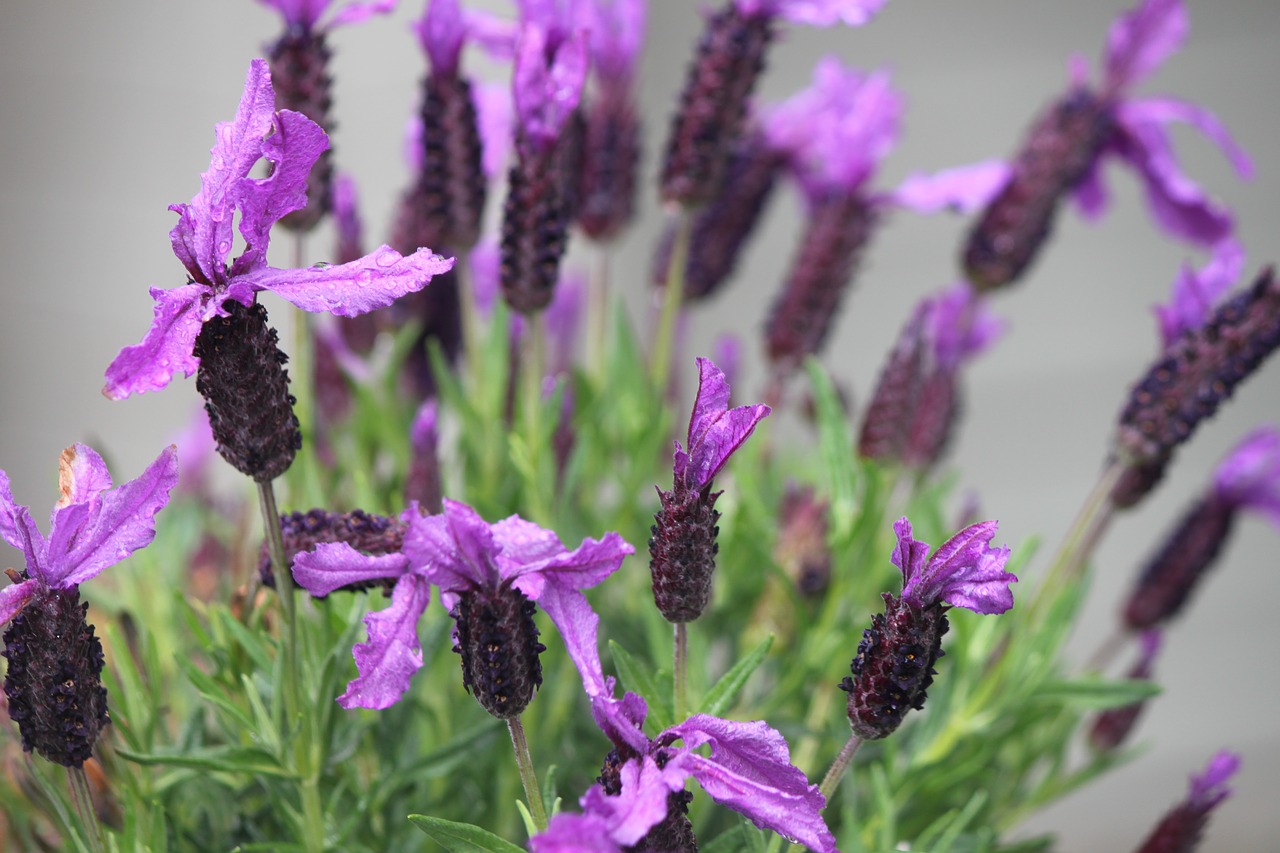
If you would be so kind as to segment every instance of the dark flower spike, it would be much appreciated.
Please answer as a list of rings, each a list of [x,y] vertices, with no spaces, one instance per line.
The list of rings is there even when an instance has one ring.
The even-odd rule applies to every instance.
[[[1191,777],[1188,795],[1186,799],[1167,813],[1135,853],[1189,853],[1197,848],[1212,811],[1233,792],[1226,784],[1239,769],[1241,757],[1225,750],[1215,754],[1202,773]]]
[[[235,120],[218,124],[210,168],[202,176],[202,189],[189,203],[170,206],[181,218],[170,234],[173,250],[192,278],[188,284],[168,290],[153,288],[150,293],[156,302],[154,323],[141,343],[124,348],[107,369],[104,393],[114,399],[165,387],[177,372],[190,377],[200,365],[193,348],[204,324],[215,317],[229,317],[229,301],[252,307],[257,291],[269,290],[302,309],[351,317],[389,304],[401,295],[423,288],[432,276],[450,269],[453,262],[422,248],[407,258],[387,246],[348,264],[297,269],[275,269],[266,264],[270,227],[284,214],[305,205],[306,176],[328,142],[318,125],[296,112],[274,112],[274,96],[265,60],[253,60]],[[246,242],[245,251],[228,266],[237,208],[240,234]],[[248,177],[255,164],[264,157],[274,165],[271,176],[260,180]]]
[[[59,499],[52,512],[48,539],[40,533],[27,507],[14,501],[7,475],[0,470],[0,537],[25,554],[25,571],[9,575],[17,582],[0,591],[0,624],[10,623],[3,636],[8,667],[5,684],[9,716],[18,724],[25,752],[35,750],[49,760],[68,767],[79,767],[89,758],[101,728],[109,722],[105,692],[100,677],[104,661],[101,644],[84,618],[88,604],[80,604],[78,586],[152,542],[155,535],[155,515],[166,505],[177,480],[176,448],[170,445],[138,478],[115,488],[104,461],[92,448],[78,444],[64,450],[59,459]]]
[[[1098,715],[1089,731],[1088,738],[1090,746],[1098,752],[1109,752],[1115,750],[1127,740],[1148,702],[1146,699],[1129,705],[1107,709]],[[1139,640],[1140,652],[1138,662],[1125,674],[1128,679],[1148,681],[1152,678],[1154,663],[1162,644],[1161,632],[1157,629],[1148,629],[1141,634]]]
[[[1273,427],[1262,427],[1245,438],[1217,468],[1211,488],[1186,514],[1160,551],[1150,561],[1138,579],[1123,608],[1123,622],[1130,630],[1139,630],[1162,624],[1179,613],[1206,572],[1217,559],[1241,510],[1257,511],[1280,528],[1280,431]]]
[[[1101,178],[1101,164],[1107,156],[1117,156],[1135,170],[1145,186],[1149,208],[1158,224],[1172,236],[1207,247],[1229,236],[1234,224],[1229,212],[1211,200],[1180,171],[1166,126],[1174,122],[1186,122],[1202,132],[1223,151],[1242,178],[1252,176],[1251,162],[1212,113],[1189,103],[1169,98],[1130,98],[1127,91],[1180,48],[1188,29],[1187,12],[1180,0],[1143,0],[1138,6],[1119,17],[1109,31],[1101,85],[1095,89],[1085,84],[1085,71],[1073,61],[1071,91],[1048,109],[1030,131],[1026,142],[1012,164],[1009,178],[971,232],[963,257],[967,274],[979,290],[989,290],[1016,280],[1029,266],[1049,233],[1060,199],[1072,193],[1084,214],[1091,219],[1103,214],[1109,202]]]
[[[405,499],[408,504],[417,503],[429,513],[439,513],[442,509],[442,484],[438,448],[439,444],[438,405],[434,397],[421,403],[411,426],[410,437],[411,460],[405,483]]]
[[[864,740],[884,738],[896,730],[909,710],[922,708],[935,673],[933,666],[942,654],[941,639],[949,627],[946,615],[947,605],[962,607],[981,614],[1002,614],[1014,605],[1009,585],[1018,579],[1004,569],[1010,554],[1008,547],[991,548],[990,542],[998,526],[994,520],[968,526],[945,542],[931,557],[928,544],[914,540],[910,522],[904,516],[893,525],[899,542],[891,558],[904,577],[901,597],[883,593],[886,611],[873,617],[872,627],[864,631],[848,677],[839,686],[849,694],[847,711],[854,735]]]
[[[531,619],[536,601],[568,639],[589,625],[593,639],[596,617],[580,590],[596,585],[619,568],[624,557],[635,550],[614,532],[599,540],[586,539],[576,550],[568,552],[555,534],[514,516],[490,525],[465,505],[446,499],[442,515],[423,516],[413,505],[400,516],[408,527],[402,552],[382,556],[364,555],[344,543],[321,544],[312,552],[298,555],[293,569],[296,580],[313,595],[324,595],[350,584],[395,579],[392,606],[364,617],[370,638],[353,649],[360,674],[337,701],[344,707],[386,708],[399,700],[422,661],[416,626],[428,603],[430,584],[440,586],[442,602],[455,618],[457,647],[463,658],[464,683],[489,712],[506,719],[523,711],[541,679],[538,634]]]
[[[662,508],[656,515],[649,544],[655,603],[668,621],[675,623],[692,621],[700,616],[709,601],[715,562],[718,513],[713,506],[720,493],[710,491],[713,479],[771,409],[766,404],[729,408],[730,389],[723,373],[708,359],[698,358],[699,388],[688,430],[686,451],[677,441],[673,464],[673,490],[659,492]]]

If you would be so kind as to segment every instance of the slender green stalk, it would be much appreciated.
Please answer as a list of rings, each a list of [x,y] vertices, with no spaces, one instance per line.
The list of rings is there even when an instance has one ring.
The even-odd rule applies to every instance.
[[[295,309],[292,313],[294,320],[294,343],[291,354],[293,380],[291,384],[295,395],[294,412],[298,419],[303,436],[311,436],[315,424],[314,411],[314,385],[312,319],[307,312]],[[306,235],[302,232],[295,232],[293,266],[300,269],[304,266]]]
[[[478,308],[475,296],[470,264],[470,252],[462,251],[457,253],[453,270],[456,277],[462,324],[465,368],[474,389],[482,379],[482,356],[483,342]]]
[[[606,340],[610,316],[609,269],[610,251],[608,245],[598,244],[593,247],[591,270],[588,282],[587,307],[587,341],[586,364],[594,379],[603,380],[605,373]]]
[[[525,329],[521,339],[522,356],[520,365],[524,414],[524,428],[531,469],[534,473],[529,496],[530,512],[534,520],[546,523],[550,521],[546,511],[548,504],[543,495],[544,486],[543,479],[538,475],[546,450],[541,420],[542,400],[542,384],[545,373],[545,314],[540,312],[534,315],[525,317]]]
[[[673,719],[678,722],[685,719],[688,711],[687,698],[687,668],[688,648],[687,623],[674,623],[673,657]]]
[[[855,734],[851,734],[850,738],[835,759],[819,787],[825,799],[829,802],[839,784],[849,765],[863,743],[863,739]]]
[[[523,726],[519,716],[507,720],[519,771],[531,815],[538,832],[544,831],[547,827],[548,821]]]
[[[676,324],[683,298],[685,272],[689,253],[692,218],[688,210],[682,206],[676,212],[674,239],[663,294],[662,306],[652,354],[651,374],[654,385],[661,393],[667,386],[673,354]]]
[[[67,776],[75,809],[91,851],[95,853],[105,853],[107,847],[103,828],[98,819],[85,773],[82,766],[67,767]]]

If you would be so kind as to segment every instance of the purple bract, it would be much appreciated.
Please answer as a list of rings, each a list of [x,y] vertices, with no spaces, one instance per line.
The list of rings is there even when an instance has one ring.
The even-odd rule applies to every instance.
[[[929,557],[930,546],[914,539],[911,523],[904,516],[893,525],[899,542],[890,558],[903,574],[902,600],[922,609],[940,602],[988,615],[1002,613],[1013,607],[1013,597],[1009,585],[1019,579],[1004,569],[1011,553],[1008,547],[993,548],[989,544],[998,527],[997,521],[986,521],[966,527],[946,541]]]
[[[723,372],[710,359],[698,358],[699,376],[699,389],[690,420],[687,437],[688,451],[677,442],[673,465],[674,476],[677,482],[683,481],[687,488],[697,492],[711,482],[732,455],[751,434],[758,423],[771,412],[770,407],[762,404],[729,408],[730,388]]]

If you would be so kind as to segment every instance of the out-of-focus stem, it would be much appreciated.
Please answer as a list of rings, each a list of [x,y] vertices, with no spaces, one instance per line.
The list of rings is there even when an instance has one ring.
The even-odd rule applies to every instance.
[[[688,648],[687,623],[675,623],[673,635],[673,717],[676,722],[685,719],[688,710],[687,703],[687,666]]]
[[[587,306],[587,341],[586,364],[594,379],[603,379],[605,372],[604,358],[607,329],[611,318],[609,284],[609,272],[610,250],[608,244],[596,244],[593,248],[591,271],[588,283]]]
[[[82,765],[74,767],[67,767],[67,775],[73,803],[82,828],[92,853],[105,853],[107,846],[102,826],[98,819],[85,773]]]
[[[482,347],[479,311],[476,301],[470,267],[470,252],[461,251],[457,253],[453,270],[456,277],[462,324],[465,368],[474,389],[482,376],[481,354]]]
[[[520,717],[516,716],[508,720],[508,724],[519,772],[531,815],[538,832],[546,830],[548,821],[542,799],[536,773],[534,769],[525,734]]]
[[[525,326],[521,341],[522,356],[520,364],[524,415],[524,430],[531,469],[534,473],[531,484],[530,511],[535,520],[547,523],[551,520],[545,516],[546,505],[543,500],[542,478],[536,476],[547,449],[542,438],[541,412],[542,406],[542,383],[545,372],[545,318],[542,312],[524,318]]]
[[[676,325],[683,298],[685,272],[689,253],[692,218],[688,209],[681,205],[675,213],[676,219],[673,242],[663,295],[662,307],[652,352],[651,373],[654,385],[660,393],[665,391],[668,381],[673,353]]]

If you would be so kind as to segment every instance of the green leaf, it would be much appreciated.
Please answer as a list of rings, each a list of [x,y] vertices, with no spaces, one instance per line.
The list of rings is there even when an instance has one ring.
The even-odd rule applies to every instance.
[[[1152,698],[1161,692],[1160,687],[1151,681],[1135,679],[1111,680],[1095,676],[1088,676],[1071,680],[1051,680],[1044,683],[1031,697],[1031,701],[1065,705],[1084,710],[1102,710],[1130,705]]]
[[[254,747],[216,747],[212,748],[191,750],[184,753],[140,753],[122,749],[116,750],[119,755],[138,764],[181,767],[212,772],[216,771],[284,777],[289,777],[294,775],[267,751]]]
[[[810,357],[805,364],[812,388],[819,439],[819,453],[824,470],[830,479],[828,487],[831,497],[832,518],[839,524],[851,525],[857,514],[857,484],[854,477],[858,467],[849,426],[835,388],[819,362]],[[848,529],[832,531],[836,536],[847,535]]]
[[[771,633],[746,656],[732,667],[708,692],[701,703],[700,712],[714,716],[720,716],[731,707],[742,687],[763,661],[773,643],[774,637]]]
[[[610,639],[609,645],[613,660],[624,688],[632,690],[648,700],[650,722],[660,730],[668,728],[673,724],[670,711],[657,700],[662,694],[652,676],[635,658],[615,641]]]
[[[751,853],[763,853],[767,849],[766,834],[744,819],[735,826],[701,847],[702,853],[743,853],[747,850]]]
[[[472,824],[458,823],[424,815],[410,815],[409,820],[441,846],[452,853],[524,853],[524,849]]]

